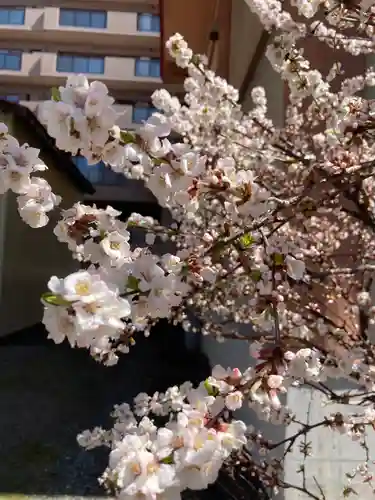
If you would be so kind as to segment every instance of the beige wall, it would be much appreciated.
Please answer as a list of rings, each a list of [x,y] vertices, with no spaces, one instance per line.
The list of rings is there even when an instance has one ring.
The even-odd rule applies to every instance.
[[[62,85],[71,73],[63,73],[56,70],[57,53],[49,52],[36,52],[32,53],[24,53],[22,57],[21,71],[15,71],[4,69],[0,70],[0,78],[3,83],[12,82],[26,84],[55,85]],[[151,92],[155,89],[161,86],[161,78],[141,77],[135,76],[135,57],[105,57],[105,63],[104,74],[90,75],[92,80],[99,79],[112,88],[118,88],[139,90],[143,89]]]
[[[59,217],[58,211],[54,212],[49,223],[45,228],[33,229],[28,226],[21,220],[17,210],[16,196],[9,192],[0,203],[0,208],[3,212],[0,216],[0,248],[2,243],[2,253],[0,249],[0,271],[1,275],[0,300],[0,336],[7,334],[40,321],[42,316],[42,307],[40,301],[40,296],[46,289],[46,283],[51,275],[65,276],[77,267],[65,245],[58,242],[52,232],[55,223]],[[63,196],[63,207],[69,207],[80,198],[80,194],[61,173],[50,166],[50,170],[44,176],[50,183],[55,193]],[[14,133],[21,143],[27,141],[27,135],[18,126]],[[49,157],[42,153],[44,161],[50,165]],[[1,116],[0,121],[10,121]]]
[[[150,94],[163,83],[160,78],[139,78],[134,75],[135,57],[149,57],[158,58],[160,54],[160,33],[141,32],[137,30],[137,13],[159,13],[159,0],[11,0],[0,0],[0,6],[11,7],[21,6],[25,8],[25,25],[0,25],[0,48],[19,50],[23,51],[21,71],[0,70],[1,95],[16,94],[24,98],[24,94],[29,94],[33,100],[43,100],[47,98],[45,94],[52,86],[62,85],[68,75],[56,72],[56,53],[60,51],[75,54],[100,55],[105,57],[105,75],[91,75],[91,79],[99,79],[106,83],[112,93],[119,99],[130,101],[149,99]],[[107,25],[105,29],[67,27],[59,26],[59,12],[60,8],[74,8],[92,10],[103,10],[107,12]]]
[[[136,56],[157,56],[160,50],[160,33],[137,31],[137,12],[128,12],[125,4],[122,12],[108,10],[107,15],[107,25],[106,29],[94,28],[86,28],[74,26],[59,26],[60,8],[51,6],[29,7],[25,9],[25,21],[23,25],[0,25],[0,43],[7,48],[16,46],[22,49],[29,47],[33,49],[40,49],[52,51],[63,50],[69,52],[94,53],[110,55]],[[90,8],[83,4],[82,8]]]
[[[144,12],[157,12],[158,8],[158,0],[10,0],[0,0],[0,6],[28,6],[32,7],[41,6],[52,6],[56,5],[60,7],[91,9],[99,9],[110,10]]]

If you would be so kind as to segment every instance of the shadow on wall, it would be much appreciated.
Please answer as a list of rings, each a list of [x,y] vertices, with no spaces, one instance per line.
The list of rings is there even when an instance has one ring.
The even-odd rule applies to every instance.
[[[45,495],[49,498],[59,495],[70,495],[74,498],[105,495],[97,482],[97,478],[106,466],[107,456],[106,450],[82,451],[76,443],[77,432],[99,425],[105,427],[110,424],[109,414],[116,403],[129,402],[140,392],[153,392],[195,377],[197,382],[210,373],[208,362],[204,356],[186,349],[182,330],[169,326],[167,322],[161,322],[147,340],[141,335],[129,355],[123,355],[115,367],[105,367],[92,360],[86,351],[72,349],[67,345],[56,345],[46,339],[44,328],[38,325],[0,340],[0,456],[7,458],[0,461],[0,495]]]

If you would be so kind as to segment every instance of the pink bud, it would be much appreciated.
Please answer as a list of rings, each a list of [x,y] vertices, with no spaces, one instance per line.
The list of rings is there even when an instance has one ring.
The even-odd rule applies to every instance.
[[[281,403],[278,397],[277,392],[276,390],[270,390],[269,393],[269,397],[272,405],[275,409],[279,409],[281,407]]]

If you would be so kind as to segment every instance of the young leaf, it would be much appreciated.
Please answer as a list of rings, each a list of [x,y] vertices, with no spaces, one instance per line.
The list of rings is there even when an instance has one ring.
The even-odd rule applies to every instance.
[[[138,291],[139,287],[139,282],[141,281],[137,278],[133,276],[129,276],[128,279],[127,284],[127,288],[131,290]]]
[[[41,300],[51,305],[60,306],[67,306],[71,303],[65,300],[59,295],[54,294],[50,292],[47,292],[43,294],[42,293]]]
[[[207,391],[208,395],[211,396],[217,396],[219,392],[217,388],[213,387],[209,382],[207,378],[204,383],[204,386]]]
[[[253,270],[251,273],[251,277],[253,281],[258,282],[259,282],[262,276],[262,274],[260,270]]]
[[[135,142],[135,138],[133,134],[127,131],[121,130],[120,133],[120,137],[121,141],[125,144],[130,144]]]
[[[53,101],[57,102],[61,101],[61,97],[60,92],[58,88],[54,87],[51,91],[51,97]]]
[[[249,248],[255,241],[253,237],[250,233],[247,233],[240,237],[240,243],[244,249]]]
[[[282,266],[284,263],[284,256],[282,254],[276,253],[273,256],[274,262],[276,265],[277,266]]]

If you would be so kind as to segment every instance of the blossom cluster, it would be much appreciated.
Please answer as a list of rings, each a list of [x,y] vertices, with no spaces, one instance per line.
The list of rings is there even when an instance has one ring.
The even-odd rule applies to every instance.
[[[114,99],[108,95],[108,89],[103,83],[96,81],[89,84],[84,74],[68,78],[67,86],[58,88],[50,101],[44,101],[38,111],[39,118],[46,126],[49,135],[56,140],[56,146],[60,149],[75,155],[80,151],[88,160],[90,164],[95,164],[102,160],[114,164],[123,159],[123,150],[116,138],[120,133],[120,129],[114,126],[118,115],[112,106]]]
[[[181,132],[177,125],[182,123],[182,116],[186,115],[185,124],[198,126],[195,113],[188,116],[185,110],[194,108],[191,102],[189,108],[174,105],[174,100],[164,91],[156,91],[153,97],[155,103],[162,108],[163,113],[156,113],[145,122],[138,135],[133,133],[113,134],[110,128],[107,132],[112,145],[116,144],[122,151],[121,155],[122,162],[120,170],[116,162],[109,164],[112,168],[134,178],[142,178],[161,204],[170,209],[173,216],[180,224],[178,232],[172,237],[167,230],[165,236],[180,248],[173,258],[175,268],[180,261],[187,273],[187,281],[215,283],[222,272],[212,259],[211,250],[215,250],[215,241],[221,238],[224,228],[229,239],[233,238],[234,246],[229,246],[228,262],[241,260],[243,256],[238,251],[238,245],[254,248],[251,280],[244,282],[245,287],[250,286],[263,296],[268,295],[272,288],[272,268],[276,265],[278,272],[275,278],[278,283],[284,283],[287,276],[298,281],[304,278],[305,269],[300,248],[275,234],[265,249],[259,235],[243,231],[245,224],[260,217],[276,206],[274,201],[267,202],[271,194],[256,183],[250,165],[245,164],[238,169],[235,156],[225,156],[213,162],[209,150],[199,153],[196,146],[183,142],[171,142],[164,137],[174,131]],[[114,245],[119,259],[118,266],[123,266],[125,257],[130,258],[127,232],[123,233],[118,224],[111,232],[111,257],[102,247],[110,244],[110,240],[105,237],[99,246],[96,231],[105,234],[108,228],[89,228],[96,237],[87,239],[78,246],[67,237],[68,246],[84,260],[106,267],[114,265]],[[44,110],[44,115],[48,123],[59,122],[60,104],[68,105],[72,114],[75,103],[77,113],[85,115],[88,121],[91,111],[86,113],[86,108],[77,107],[82,91],[87,99],[95,82],[89,85],[83,76],[69,78],[66,86],[59,89],[61,100],[48,102]],[[204,104],[209,95],[216,97],[208,109],[212,109],[224,95],[236,100],[235,91],[222,79],[213,76],[210,84],[203,82],[203,91],[200,87],[201,74],[196,67],[190,65],[191,79],[197,85],[189,91],[190,99],[203,100]],[[86,152],[86,147],[73,129],[69,131],[73,141],[67,150],[72,152],[76,147],[90,160]],[[81,214],[67,215],[71,222],[61,222],[55,232],[59,238],[69,225],[77,227]],[[203,232],[201,222],[208,208],[212,211],[211,224]],[[100,109],[112,109],[107,93],[103,90]],[[253,97],[260,107],[264,105],[264,96],[260,90]],[[211,122],[205,116],[200,119],[206,125]],[[51,134],[57,135],[57,130],[50,130]],[[171,302],[169,308],[179,305]],[[227,293],[234,293],[231,286]],[[90,213],[83,218],[90,219]],[[230,104],[228,111],[233,112]]]
[[[217,371],[225,376],[225,380],[212,377],[194,389],[190,383],[168,389],[165,394],[155,394],[152,398],[142,392],[135,398],[133,410],[127,403],[116,407],[113,413],[115,424],[112,431],[106,431],[96,427],[92,432],[86,431],[78,436],[78,442],[88,450],[103,445],[111,446],[109,465],[102,478],[103,483],[121,498],[131,498],[138,495],[142,498],[180,499],[180,493],[186,489],[198,490],[206,488],[216,480],[223,463],[233,451],[241,449],[247,442],[245,423],[237,420],[226,421],[227,411],[236,409],[241,406],[242,397],[232,384],[242,384],[241,373],[237,370],[224,373],[224,369],[217,367]],[[156,427],[154,419],[169,415],[174,415],[162,426]]]
[[[59,241],[66,243],[77,259],[88,263],[87,269],[75,272],[63,279],[52,277],[48,284],[49,291],[42,296],[45,307],[43,320],[51,338],[56,342],[62,342],[66,337],[73,346],[89,348],[92,354],[108,364],[114,364],[117,360],[116,351],[128,352],[129,347],[134,341],[133,336],[136,331],[147,331],[157,319],[170,317],[171,309],[179,306],[190,290],[190,286],[183,271],[183,261],[175,255],[164,254],[160,257],[153,254],[146,248],[130,248],[130,230],[135,227],[152,228],[155,224],[152,218],[147,218],[134,214],[125,223],[117,219],[119,213],[110,207],[99,209],[78,203],[72,208],[64,212],[54,231]]]
[[[192,330],[187,312],[200,316],[203,334],[215,336],[219,342],[231,337],[249,343],[249,368],[243,372],[216,366],[211,376],[196,389],[189,383],[152,396],[138,394],[131,409],[127,404],[115,408],[115,425],[111,431],[96,430],[80,435],[79,442],[89,448],[105,443],[111,447],[109,466],[102,481],[122,499],[178,499],[184,489],[204,489],[215,480],[223,464],[242,453],[270,488],[290,487],[282,477],[282,461],[271,456],[272,450],[287,443],[287,451],[306,433],[323,426],[350,436],[367,452],[365,463],[359,472],[369,484],[369,455],[364,431],[374,425],[375,353],[369,333],[375,322],[375,310],[371,296],[374,267],[375,188],[373,162],[375,151],[375,102],[365,97],[368,88],[375,86],[375,72],[372,67],[348,79],[339,60],[325,76],[306,59],[305,42],[315,38],[326,45],[328,50],[340,48],[354,56],[374,53],[375,3],[371,0],[356,2],[293,0],[289,10],[281,0],[246,2],[272,36],[265,55],[289,92],[282,128],[270,120],[266,90],[258,86],[251,89],[251,110],[242,110],[238,91],[211,70],[206,56],[194,54],[180,33],[171,37],[165,46],[173,60],[187,72],[182,102],[162,88],[150,96],[157,111],[135,131],[123,131],[116,125],[117,115],[105,84],[95,81],[90,83],[84,75],[71,76],[40,109],[40,117],[59,149],[84,156],[90,165],[102,161],[110,168],[132,179],[142,180],[163,208],[168,209],[175,224],[166,227],[151,218],[133,214],[125,221],[119,221],[120,212],[77,204],[63,212],[53,232],[84,268],[64,278],[52,277],[43,296],[44,323],[55,343],[67,339],[72,346],[88,348],[93,356],[108,364],[116,363],[119,352],[127,352],[140,331],[148,335],[155,322],[163,317]],[[44,168],[32,147],[21,146],[3,129],[0,134],[2,163],[0,181],[3,193],[9,188],[17,192],[21,216],[34,227],[46,224],[46,213],[59,202],[43,179],[29,177],[31,173]],[[291,388],[305,385],[321,391],[330,403],[359,404],[361,411],[348,415],[328,413],[321,422],[302,424],[283,403],[283,395]],[[257,431],[251,433],[242,421],[232,420],[232,413],[245,404],[270,423],[300,426],[295,434],[276,444]],[[359,390],[338,394],[328,386],[330,378],[348,378]],[[135,228],[144,234],[145,245],[136,246],[132,235]],[[266,459],[257,462],[248,450],[253,443]],[[158,240],[169,245],[169,253],[156,252]],[[301,447],[304,458],[310,453],[306,443]],[[305,493],[306,477],[298,489]]]
[[[9,190],[13,191],[17,196],[18,209],[21,217],[28,225],[34,228],[44,227],[48,221],[47,213],[54,209],[60,202],[60,197],[55,195],[52,191],[51,187],[46,180],[40,177],[30,176],[34,173],[44,171],[48,168],[39,157],[39,150],[31,147],[27,144],[20,145],[16,138],[9,134],[8,128],[4,123],[0,123],[0,193],[3,194]]]

